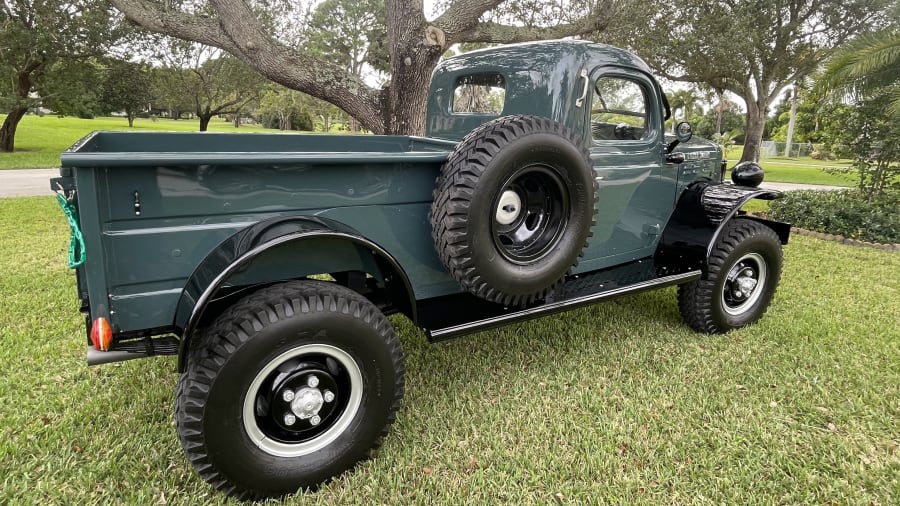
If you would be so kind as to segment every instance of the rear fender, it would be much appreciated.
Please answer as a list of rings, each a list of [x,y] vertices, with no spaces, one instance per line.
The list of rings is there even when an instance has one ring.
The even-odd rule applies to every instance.
[[[780,191],[724,184],[713,184],[698,181],[684,190],[663,233],[655,254],[655,261],[664,275],[673,274],[695,269],[702,269],[705,277],[707,271],[709,258],[713,248],[727,223],[739,213],[742,206],[751,199],[774,200],[783,196]],[[789,224],[748,216],[746,218],[759,222],[773,229],[783,244],[787,244],[790,232]]]
[[[248,289],[316,274],[346,272],[366,273],[372,276],[386,292],[392,308],[407,315],[411,320],[416,321],[414,294],[407,276],[397,261],[386,251],[351,228],[337,221],[313,216],[283,216],[257,223],[238,232],[224,241],[206,256],[191,276],[182,293],[177,307],[174,326],[182,331],[179,355],[179,370],[183,370],[185,356],[190,340],[199,326],[214,317],[206,311],[218,299],[229,293],[240,293],[242,286]]]

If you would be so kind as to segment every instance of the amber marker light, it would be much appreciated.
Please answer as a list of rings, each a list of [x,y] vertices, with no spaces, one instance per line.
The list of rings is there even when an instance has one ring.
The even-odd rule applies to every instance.
[[[94,320],[92,325],[90,337],[95,348],[101,351],[108,351],[112,341],[112,330],[110,325],[106,318],[101,317]]]

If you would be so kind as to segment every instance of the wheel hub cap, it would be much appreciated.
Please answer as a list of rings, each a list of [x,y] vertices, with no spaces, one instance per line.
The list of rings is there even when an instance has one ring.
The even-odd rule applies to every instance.
[[[306,387],[295,393],[294,399],[291,403],[291,409],[296,416],[302,420],[310,418],[318,413],[324,403],[324,397],[321,391],[315,388],[310,388]]]
[[[495,218],[497,222],[503,225],[508,225],[514,222],[519,216],[521,208],[521,199],[515,191],[509,190],[504,191],[499,200],[496,212]]]
[[[759,253],[748,253],[739,259],[727,275],[724,289],[722,294],[724,310],[729,314],[736,316],[741,315],[753,306],[760,298],[763,292],[763,287],[767,273],[767,266],[764,258]]]

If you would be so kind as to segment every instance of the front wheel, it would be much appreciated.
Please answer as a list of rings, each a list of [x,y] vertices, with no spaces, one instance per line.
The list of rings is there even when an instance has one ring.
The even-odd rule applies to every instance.
[[[678,295],[679,309],[683,318],[696,331],[708,333],[721,333],[750,324],[761,318],[769,306],[779,281],[782,265],[782,252],[780,240],[775,232],[768,227],[752,220],[738,218],[726,225],[710,256],[708,274],[705,278],[679,286]]]
[[[317,281],[292,281],[267,287],[243,299],[217,318],[192,349],[186,370],[179,380],[176,413],[178,433],[187,456],[204,479],[230,495],[245,498],[277,496],[319,484],[349,469],[379,444],[395,417],[404,389],[404,368],[399,345],[390,325],[381,312],[360,295],[341,286]]]

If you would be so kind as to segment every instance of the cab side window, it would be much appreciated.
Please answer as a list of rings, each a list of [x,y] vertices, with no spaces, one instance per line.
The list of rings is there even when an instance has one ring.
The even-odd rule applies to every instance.
[[[602,76],[594,83],[591,110],[591,128],[593,140],[600,142],[612,140],[643,140],[650,136],[646,127],[648,122],[646,93],[640,84],[634,81],[622,77]]]

